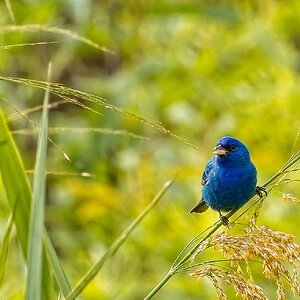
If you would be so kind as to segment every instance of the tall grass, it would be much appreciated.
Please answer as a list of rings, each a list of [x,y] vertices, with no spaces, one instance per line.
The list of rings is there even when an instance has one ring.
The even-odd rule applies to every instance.
[[[48,130],[48,112],[49,90],[46,90],[44,100],[43,110],[40,128],[40,132],[38,142],[35,168],[33,185],[32,202],[30,216],[28,244],[28,269],[26,291],[25,299],[28,300],[41,298],[42,284],[42,248],[44,217],[45,196],[46,182],[46,164],[47,152]],[[51,78],[51,64],[49,64],[48,75],[48,83]]]
[[[33,194],[31,192],[21,159],[5,120],[4,114],[0,110],[0,130],[3,134],[0,140],[0,168],[5,189],[11,208],[14,213],[13,219],[17,229],[17,234],[24,256],[28,264],[27,299],[38,298],[42,291],[42,299],[49,299],[53,298],[54,285],[50,279],[53,272],[60,293],[66,300],[74,299],[81,294],[88,284],[92,281],[103,265],[122,245],[136,227],[151,210],[157,202],[170,187],[172,182],[167,183],[148,206],[130,225],[87,272],[81,276],[80,280],[72,288],[69,280],[62,266],[50,239],[44,227],[43,220],[46,162],[46,145],[48,128],[47,123],[47,112],[48,104],[45,100],[42,121],[39,129],[38,152],[37,156]],[[195,278],[206,277],[211,278],[219,296],[224,298],[224,294],[221,290],[216,280],[220,278],[232,284],[236,282],[236,288],[241,292],[238,285],[246,282],[237,273],[235,277],[230,277],[223,269],[217,268],[206,262],[194,263],[195,258],[206,247],[211,247],[218,237],[216,233],[223,225],[218,221],[195,237],[191,242],[187,244],[174,261],[169,270],[159,283],[148,294],[144,299],[150,299],[177,273],[194,269],[192,274]],[[127,118],[134,118],[175,139],[199,150],[199,147],[182,137],[171,132],[160,124],[112,105],[100,97],[76,90],[57,84],[19,78],[9,78],[1,76],[0,79],[46,90],[45,99],[51,93],[61,97],[63,101],[75,104],[99,114],[100,112],[90,108],[84,101],[96,103],[103,108],[114,111]],[[283,167],[263,185],[269,191],[276,185],[286,180],[288,175],[299,170],[300,156],[300,150],[291,156]],[[234,221],[229,225],[233,228],[237,220],[243,215],[254,209],[253,220],[257,218],[261,206],[264,199],[254,198],[250,207],[232,211],[226,217],[234,217]],[[249,291],[254,290],[259,293],[255,286],[248,284]],[[41,240],[44,244],[44,251],[41,250]],[[206,268],[195,269],[204,264]],[[115,133],[107,131],[106,135]],[[279,289],[282,284],[278,281]],[[270,237],[274,233],[268,232]],[[31,206],[32,195],[34,200]],[[10,240],[6,238],[6,243]],[[4,261],[6,257],[3,253]]]
[[[118,107],[107,102],[107,100],[99,96],[91,94],[64,86],[62,84],[54,83],[47,84],[47,82],[43,81],[33,80],[21,78],[14,78],[10,77],[0,76],[0,80],[8,81],[28,86],[45,90],[49,89],[52,94],[56,95],[62,99],[62,100],[84,108],[96,114],[101,114],[101,112],[91,108],[87,105],[84,104],[84,102],[91,102],[96,104],[101,107],[119,114],[123,117],[130,119],[135,119],[149,126],[158,131],[175,139],[197,150],[201,150],[198,146],[194,144],[190,141],[185,138],[174,133],[162,125],[158,122],[149,119]]]
[[[38,128],[39,132],[36,166],[34,173],[33,191],[32,194],[26,174],[21,158],[12,138],[11,132],[7,126],[5,116],[0,109],[0,129],[2,132],[2,141],[0,141],[0,168],[4,185],[11,208],[14,213],[12,218],[17,228],[18,238],[21,244],[24,255],[28,265],[26,293],[26,299],[53,299],[54,285],[51,278],[52,272],[55,276],[56,282],[59,288],[59,293],[66,299],[75,299],[93,279],[102,267],[105,262],[122,246],[132,232],[153,208],[171,186],[174,181],[168,181],[162,188],[149,204],[133,222],[128,226],[99,259],[72,289],[67,276],[61,265],[58,257],[47,232],[44,227],[44,216],[46,166],[48,131],[48,107],[49,89],[46,89],[43,108],[43,113],[40,128],[29,119],[34,128]],[[4,272],[12,224],[10,221],[0,252],[0,274]],[[75,129],[75,131],[99,131],[108,134],[120,134],[131,135],[123,131],[117,133],[113,130],[103,129]],[[140,136],[132,134],[133,138],[140,138]],[[44,251],[42,251],[42,241],[44,245]]]
[[[79,295],[95,276],[99,272],[106,260],[110,258],[122,245],[126,240],[130,234],[139,224],[145,217],[154,207],[165,193],[169,189],[173,183],[173,180],[166,182],[162,188],[158,193],[148,205],[134,221],[128,226],[99,259],[95,264],[78,282],[66,298],[66,300],[70,300],[75,299],[75,297]]]

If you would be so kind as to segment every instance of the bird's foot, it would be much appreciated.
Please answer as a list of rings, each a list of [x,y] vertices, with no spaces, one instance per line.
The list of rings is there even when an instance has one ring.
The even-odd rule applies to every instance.
[[[229,220],[226,216],[222,215],[220,211],[219,210],[219,214],[220,220],[224,226],[230,227],[229,226]]]
[[[262,186],[257,186],[255,192],[260,198],[263,198],[264,194],[266,197],[268,193],[267,192],[266,188]]]

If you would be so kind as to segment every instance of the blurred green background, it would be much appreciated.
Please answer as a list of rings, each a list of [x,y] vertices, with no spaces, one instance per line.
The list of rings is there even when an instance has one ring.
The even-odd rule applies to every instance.
[[[277,171],[300,144],[298,137],[300,126],[300,2],[296,0],[278,1],[270,0],[258,1],[138,1],[42,0],[11,1],[14,22],[3,0],[0,4],[0,38],[1,46],[46,41],[58,41],[54,44],[26,46],[0,50],[0,68],[2,76],[9,76],[45,80],[49,61],[53,62],[53,81],[105,98],[107,102],[146,118],[159,122],[174,133],[187,139],[203,150],[199,151],[132,118],[125,118],[119,114],[90,103],[84,103],[103,115],[69,104],[62,104],[50,110],[50,127],[82,128],[82,133],[66,131],[50,136],[72,160],[67,161],[59,150],[50,144],[48,156],[48,170],[53,173],[62,172],[67,174],[50,174],[48,178],[46,224],[67,274],[74,284],[136,216],[140,213],[166,181],[178,174],[175,183],[156,207],[85,290],[81,299],[142,299],[165,273],[179,252],[190,239],[217,219],[217,213],[209,211],[202,215],[189,215],[189,211],[201,195],[200,177],[217,139],[224,135],[231,135],[239,138],[247,144],[259,173],[259,184],[263,183]],[[272,229],[285,231],[295,235],[299,243],[299,205],[283,201],[282,193],[292,193],[296,198],[300,197],[298,182],[274,188],[266,200],[259,218],[259,224],[268,224]],[[36,89],[1,81],[0,93],[12,106],[1,100],[1,106],[12,119],[9,124],[12,130],[32,129],[27,119],[15,116],[14,107],[22,111],[42,104],[43,92]],[[178,274],[157,294],[157,299],[216,299],[215,290],[208,281],[197,282],[186,274]],[[11,245],[5,281],[0,293],[2,299],[23,299],[26,270],[16,238]],[[11,27],[30,24],[41,24],[73,31],[110,50],[101,51],[62,34],[40,30],[27,30]],[[34,166],[37,134],[26,135],[14,134],[27,171],[33,170]],[[125,130],[150,139],[146,140],[118,134],[102,134],[83,130],[92,127]],[[256,279],[274,299],[276,290],[275,285],[265,279],[257,270]],[[9,212],[8,205],[2,195],[0,206],[1,237]],[[40,121],[40,111],[27,115],[36,122]],[[84,172],[92,173],[93,177],[85,178],[75,175]],[[51,102],[60,101],[56,96],[51,96]],[[212,253],[202,259],[213,259]]]

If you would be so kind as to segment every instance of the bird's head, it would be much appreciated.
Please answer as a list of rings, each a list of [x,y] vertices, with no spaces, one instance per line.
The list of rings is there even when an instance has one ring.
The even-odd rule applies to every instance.
[[[245,161],[243,162],[248,162],[250,159],[250,154],[248,149],[246,145],[237,139],[229,136],[225,136],[220,139],[217,143],[216,147],[214,148],[213,152],[216,156],[225,161],[229,161],[239,163]]]

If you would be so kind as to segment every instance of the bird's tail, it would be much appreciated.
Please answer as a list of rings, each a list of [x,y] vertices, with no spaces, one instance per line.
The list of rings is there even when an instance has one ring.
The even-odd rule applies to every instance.
[[[191,209],[190,213],[202,213],[208,209],[208,207],[206,203],[202,200],[192,209]]]

